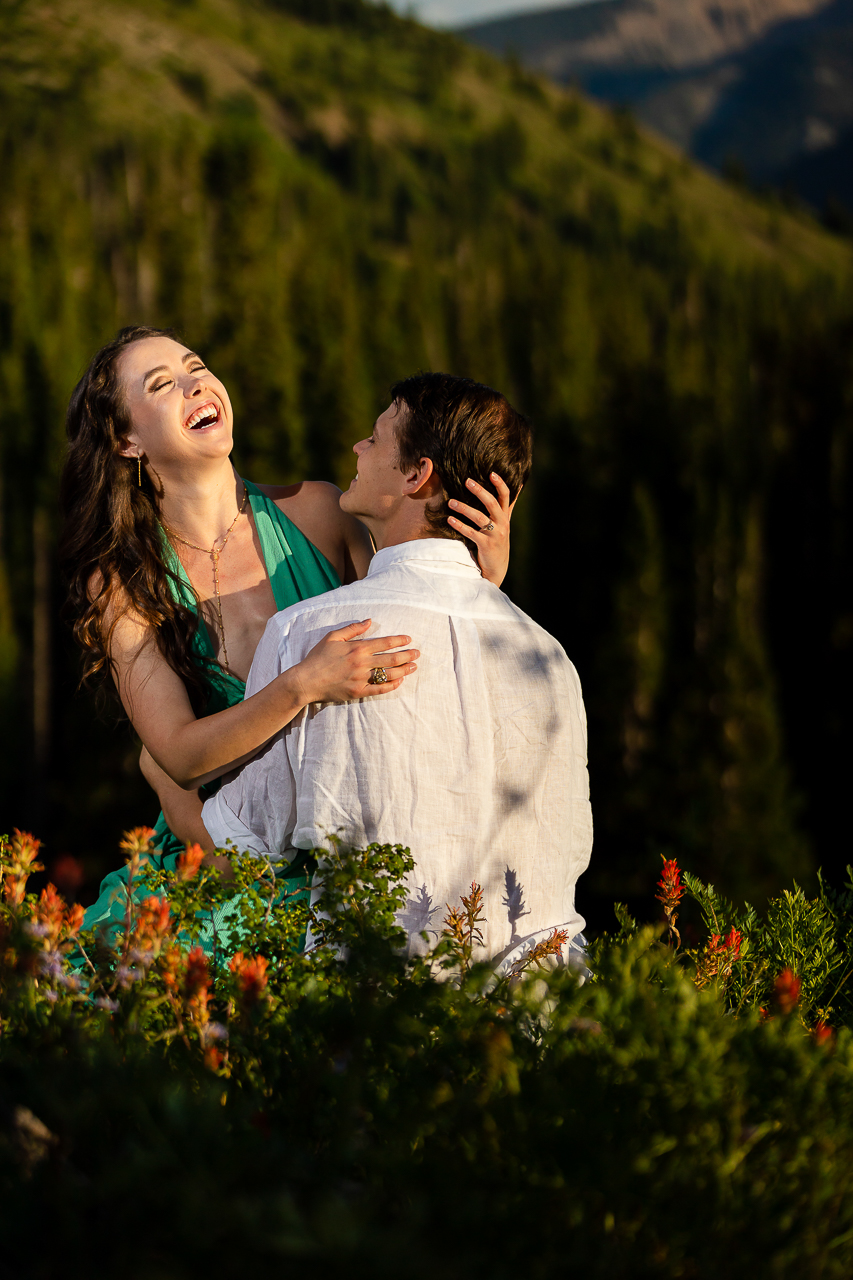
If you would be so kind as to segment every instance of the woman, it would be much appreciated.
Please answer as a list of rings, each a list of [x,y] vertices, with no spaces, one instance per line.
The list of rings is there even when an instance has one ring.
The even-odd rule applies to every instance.
[[[161,813],[155,839],[163,865],[170,869],[183,848],[181,815],[200,803],[196,792],[250,758],[308,703],[376,696],[396,688],[417,666],[408,635],[361,639],[371,620],[355,623],[321,640],[304,661],[244,702],[245,678],[267,621],[279,609],[364,575],[372,553],[365,528],[339,509],[337,488],[319,481],[284,487],[256,486],[237,477],[232,465],[232,410],[226,389],[197,356],[166,331],[135,326],[124,330],[95,356],[73,394],[67,414],[69,449],[62,480],[62,503],[67,521],[60,554],[69,583],[75,634],[84,651],[84,680],[112,675],[124,707],[145,748],[145,772],[163,797],[177,830],[173,832]],[[476,543],[485,576],[500,584],[507,566],[510,506],[504,485],[500,500],[472,485],[490,515],[467,507],[459,508],[474,524],[453,518],[453,526]],[[117,922],[124,911],[125,871],[106,877],[99,902],[87,912],[85,928]],[[380,666],[388,672],[387,683],[373,685],[371,672]],[[305,866],[291,864],[291,876],[306,878]]]

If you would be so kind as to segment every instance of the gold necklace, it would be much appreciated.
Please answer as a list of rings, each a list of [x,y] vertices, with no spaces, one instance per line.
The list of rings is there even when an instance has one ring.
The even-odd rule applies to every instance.
[[[223,667],[225,671],[231,674],[230,670],[221,605],[221,596],[219,584],[218,568],[219,560],[230,535],[238,520],[244,511],[249,497],[248,489],[244,481],[244,494],[243,501],[237,514],[222,538],[221,546],[217,548],[216,540],[210,549],[196,545],[183,538],[172,530],[167,528],[169,536],[189,547],[211,556],[213,567],[214,593],[224,660]]]

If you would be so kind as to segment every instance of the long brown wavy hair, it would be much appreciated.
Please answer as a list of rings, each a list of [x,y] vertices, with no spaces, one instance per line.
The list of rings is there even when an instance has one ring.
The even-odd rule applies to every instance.
[[[158,497],[144,468],[139,486],[137,459],[120,456],[131,426],[117,367],[120,353],[133,342],[150,337],[175,337],[173,331],[135,325],[122,329],[94,358],[72,394],[66,417],[68,449],[60,486],[60,501],[65,523],[59,549],[60,562],[70,591],[65,612],[73,619],[73,632],[83,651],[82,683],[103,686],[112,672],[111,641],[114,626],[123,613],[132,612],[150,628],[160,651],[172,669],[183,679],[197,715],[207,701],[209,686],[191,649],[199,624],[199,614],[177,600],[172,589],[178,578],[164,563]],[[108,623],[106,614],[119,599]]]

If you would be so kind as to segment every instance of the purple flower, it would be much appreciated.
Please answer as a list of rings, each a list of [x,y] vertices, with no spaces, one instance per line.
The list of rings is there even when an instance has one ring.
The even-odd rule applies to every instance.
[[[207,1045],[210,1042],[228,1039],[229,1035],[228,1029],[222,1024],[217,1022],[210,1022],[201,1029],[201,1037],[203,1044]]]

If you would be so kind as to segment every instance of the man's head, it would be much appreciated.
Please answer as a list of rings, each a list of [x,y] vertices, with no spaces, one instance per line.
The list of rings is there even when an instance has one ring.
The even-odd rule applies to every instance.
[[[514,499],[530,473],[532,455],[532,434],[529,424],[500,393],[467,379],[436,372],[409,377],[392,387],[392,403],[376,421],[373,434],[353,447],[358,457],[357,477],[340,500],[343,509],[364,519],[380,547],[420,537],[462,538],[447,522],[451,498],[473,506],[481,506],[464,483],[470,478],[492,491],[491,473],[501,475]]]

